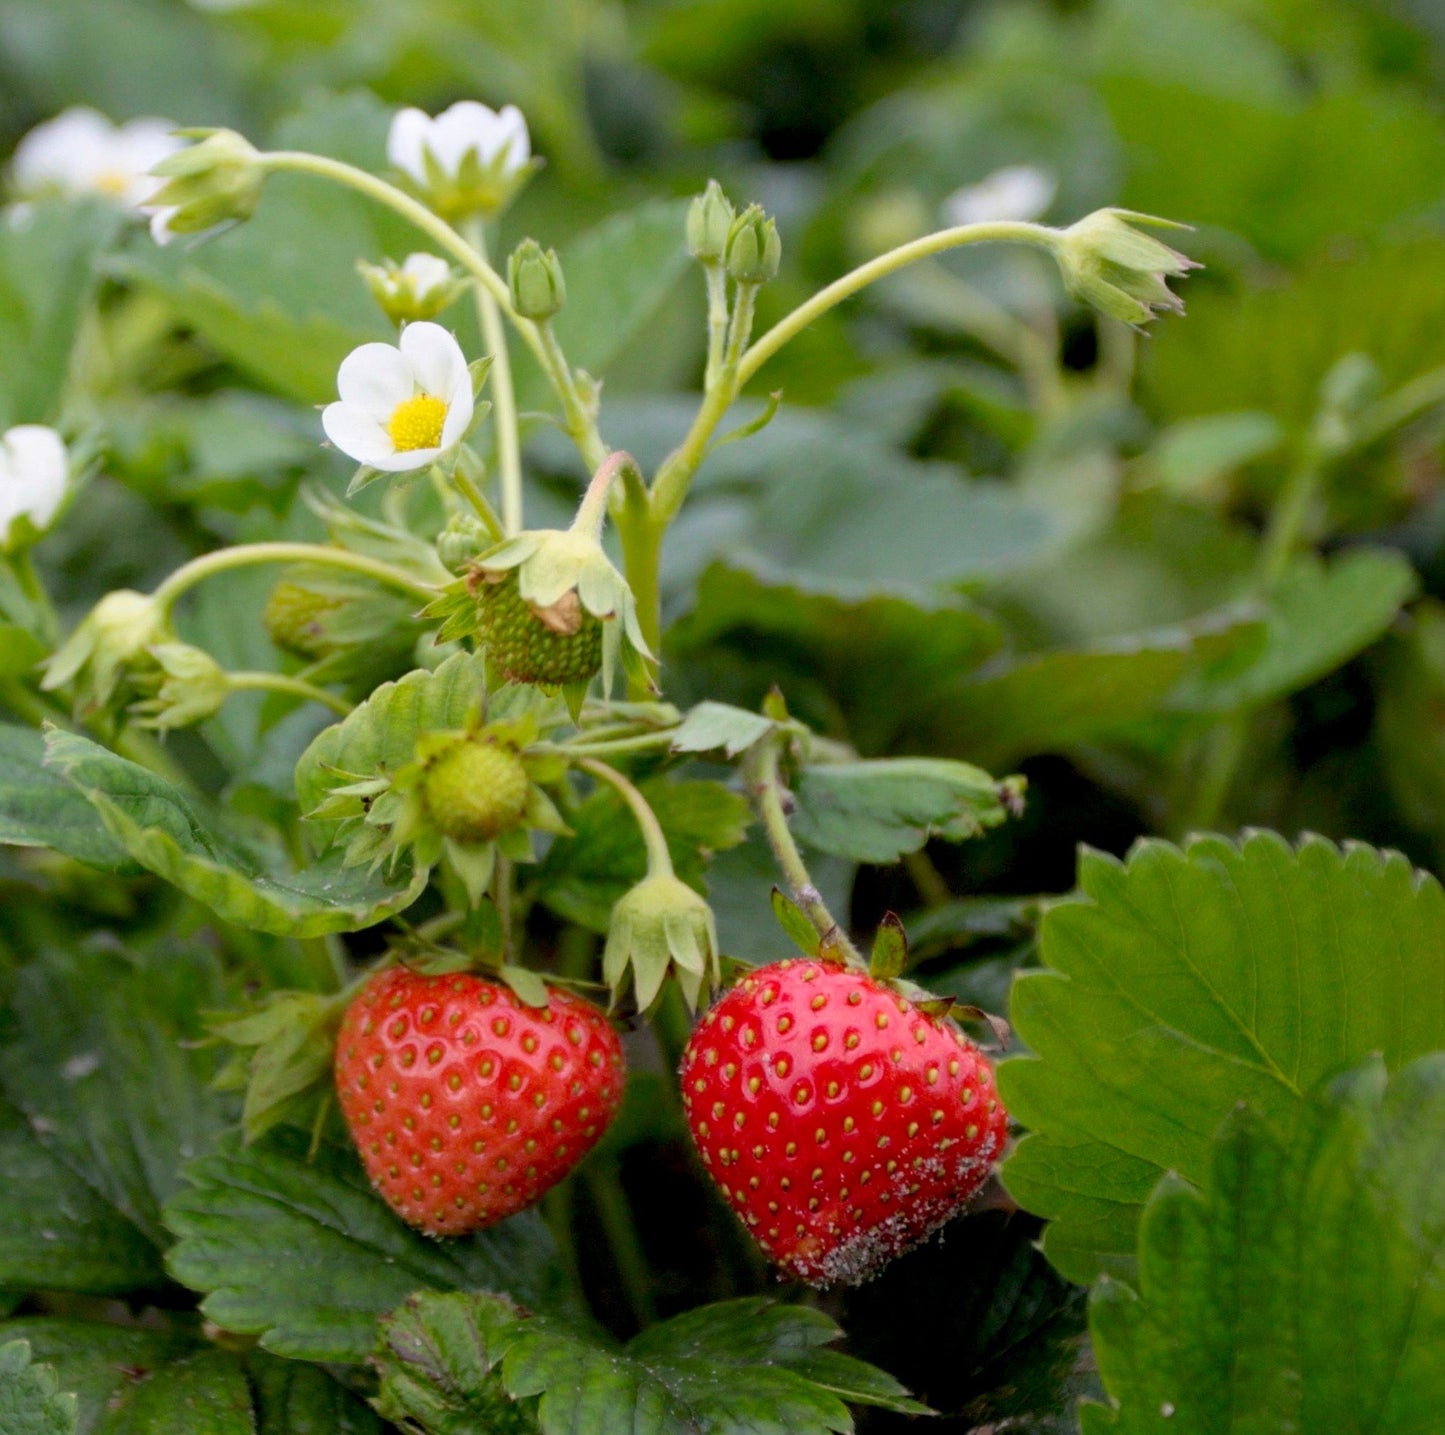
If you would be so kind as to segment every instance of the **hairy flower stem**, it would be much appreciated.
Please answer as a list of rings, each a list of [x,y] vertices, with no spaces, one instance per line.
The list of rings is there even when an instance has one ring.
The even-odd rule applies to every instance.
[[[749,755],[744,766],[744,779],[748,793],[752,797],[770,847],[794,898],[822,938],[836,945],[851,965],[866,969],[866,964],[842,927],[829,911],[811,877],[787,823],[787,803],[781,775],[782,738],[776,736],[760,741]]]
[[[637,787],[621,773],[609,765],[595,758],[580,758],[575,765],[597,778],[609,784],[617,791],[629,808],[641,832],[647,856],[647,873],[649,877],[675,875],[665,835],[653,810]]]
[[[343,718],[354,710],[354,704],[339,696],[297,677],[281,673],[264,671],[229,672],[226,676],[227,689],[234,692],[259,690],[276,692],[324,705]]]
[[[192,560],[171,574],[152,594],[153,601],[167,613],[183,593],[205,579],[222,572],[256,564],[291,563],[335,567],[370,577],[382,584],[424,601],[435,599],[437,589],[380,560],[329,545],[283,542],[242,545],[219,550]]]
[[[501,499],[501,518],[505,536],[510,537],[521,531],[523,524],[523,481],[517,408],[506,332],[499,303],[492,291],[478,283],[475,292],[479,325],[492,360],[488,377],[494,406]],[[479,216],[465,222],[463,236],[483,262],[488,262],[484,223]]]

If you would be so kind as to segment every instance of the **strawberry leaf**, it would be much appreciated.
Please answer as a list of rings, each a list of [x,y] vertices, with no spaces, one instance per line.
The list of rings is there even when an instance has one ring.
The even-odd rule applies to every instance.
[[[1200,1191],[1173,1175],[1161,1180],[1141,1217],[1139,1293],[1106,1277],[1095,1289],[1090,1320],[1099,1367],[1114,1406],[1085,1406],[1083,1424],[1086,1435],[1134,1435],[1166,1429],[1179,1435],[1237,1435],[1259,1430],[1414,1433],[1435,1429],[1445,1402],[1445,1288],[1438,1276],[1445,1257],[1445,1186],[1439,1179],[1440,1134],[1445,1128],[1445,1056],[1435,1053],[1388,1079],[1377,1057],[1337,1079],[1305,1105],[1290,1139],[1283,1141],[1276,1123],[1250,1108],[1234,1114],[1211,1149]]]
[[[399,889],[360,869],[342,869],[334,859],[294,872],[280,847],[256,843],[234,831],[224,815],[155,774],[74,733],[52,731],[46,739],[47,763],[87,800],[110,836],[144,867],[162,877],[229,922],[270,934],[306,937],[365,928],[412,904],[426,883],[424,872]]]
[[[870,958],[869,969],[870,975],[885,981],[900,977],[908,963],[908,940],[903,924],[894,912],[886,912],[883,917],[877,930]]]
[[[311,1160],[306,1137],[299,1131],[282,1128],[244,1150],[235,1142],[184,1169],[191,1186],[168,1203],[164,1219],[178,1239],[167,1262],[173,1276],[205,1295],[201,1309],[225,1329],[259,1336],[263,1348],[293,1358],[345,1363],[364,1361],[373,1344],[375,1320],[419,1287],[435,1290],[490,1288],[511,1291],[532,1308],[570,1310],[571,1299],[551,1237],[537,1215],[530,1211],[463,1240],[431,1241],[406,1226],[376,1197],[352,1152],[324,1142]]]
[[[676,753],[703,753],[721,751],[731,759],[746,751],[774,729],[776,725],[770,717],[711,700],[700,703],[690,710],[672,735],[671,750]]]
[[[1021,1205],[1053,1220],[1043,1247],[1063,1274],[1086,1281],[1103,1272],[1132,1277],[1138,1213],[1167,1169],[1197,1183],[1206,1175],[1213,1132],[1239,1101],[1247,1101],[1265,1121],[1286,1132],[1305,1110],[1304,1092],[1328,1074],[1377,1050],[1392,1069],[1445,1044],[1445,990],[1439,979],[1439,954],[1445,947],[1445,896],[1436,880],[1413,871],[1404,857],[1353,844],[1343,849],[1311,837],[1294,850],[1274,834],[1258,833],[1237,846],[1217,838],[1194,839],[1182,850],[1154,839],[1138,844],[1125,863],[1087,851],[1080,864],[1081,897],[1051,906],[1039,934],[1045,972],[1025,974],[1014,983],[1011,1016],[1020,1040],[1038,1055],[1007,1060],[999,1067],[1000,1091],[1013,1116],[1032,1131],[1003,1166],[1003,1181]]]
[[[806,956],[813,957],[818,955],[820,942],[819,935],[811,922],[797,905],[778,888],[773,887],[771,897],[771,904],[774,915],[783,931]]]
[[[821,1312],[755,1297],[707,1306],[651,1327],[621,1349],[552,1318],[519,1316],[492,1295],[416,1296],[399,1315],[383,1323],[381,1410],[392,1417],[411,1415],[432,1435],[482,1428],[557,1435],[584,1429],[591,1435],[667,1435],[683,1429],[705,1435],[824,1435],[853,1429],[847,1403],[872,1405],[907,1414],[927,1413],[890,1376],[862,1362],[825,1349],[842,1331]],[[517,1403],[505,1408],[515,1424],[477,1425],[482,1412],[494,1415],[501,1391]]]
[[[50,1367],[33,1363],[30,1346],[24,1340],[10,1340],[0,1345],[0,1429],[8,1435],[73,1435],[77,1428],[77,1402],[75,1395],[59,1392],[56,1373]]]

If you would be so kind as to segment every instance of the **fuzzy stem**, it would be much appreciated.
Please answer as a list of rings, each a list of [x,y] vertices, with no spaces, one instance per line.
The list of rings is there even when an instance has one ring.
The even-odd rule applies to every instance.
[[[163,612],[168,612],[182,593],[201,581],[218,573],[254,564],[273,563],[304,563],[335,567],[369,576],[386,585],[428,602],[436,596],[434,587],[382,561],[332,546],[306,543],[273,542],[236,546],[204,555],[187,563],[170,575],[150,596]]]
[[[753,798],[769,845],[794,897],[821,937],[837,941],[851,965],[866,967],[866,963],[827,907],[812,879],[788,825],[781,771],[782,740],[774,737],[762,741],[755,747],[745,763],[744,779]]]
[[[603,526],[607,513],[609,496],[613,483],[620,474],[629,471],[640,483],[641,475],[635,460],[630,454],[620,450],[609,454],[595,473],[589,484],[572,525],[572,531],[600,542]]]
[[[579,758],[576,763],[578,767],[612,786],[627,804],[641,832],[647,855],[647,877],[675,875],[665,835],[655,814],[643,795],[631,781],[613,767],[594,758]]]
[[[729,318],[726,270],[720,262],[712,261],[704,265],[708,305],[708,351],[704,383],[705,390],[711,390],[717,383],[721,372]]]
[[[539,359],[563,407],[565,428],[588,467],[595,471],[607,458],[609,450],[599,431],[595,420],[579,391],[570,366],[560,346],[549,319],[536,324],[540,345]]]
[[[488,376],[495,407],[498,466],[501,494],[501,516],[505,536],[510,537],[521,531],[523,524],[523,482],[517,409],[507,338],[500,307],[494,294],[479,283],[475,288],[479,325],[493,362]],[[484,224],[479,216],[465,221],[463,236],[484,262],[488,260]]]
[[[296,676],[266,671],[229,672],[225,677],[230,691],[262,690],[278,692],[321,704],[345,718],[354,710],[354,704],[339,696]]]

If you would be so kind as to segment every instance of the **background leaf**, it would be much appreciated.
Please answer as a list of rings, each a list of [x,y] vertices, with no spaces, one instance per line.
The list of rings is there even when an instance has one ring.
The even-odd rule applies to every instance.
[[[76,1428],[76,1401],[75,1396],[58,1391],[55,1373],[48,1367],[32,1363],[30,1346],[21,1339],[0,1344],[0,1428],[8,1435],[72,1435]]]

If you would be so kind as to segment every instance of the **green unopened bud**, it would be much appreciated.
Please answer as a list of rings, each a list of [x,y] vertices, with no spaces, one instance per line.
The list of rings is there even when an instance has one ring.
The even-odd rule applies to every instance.
[[[152,234],[162,244],[177,235],[203,233],[228,221],[248,219],[258,204],[266,172],[258,152],[244,137],[231,130],[202,130],[182,132],[200,141],[161,160],[150,173],[167,181],[143,206],[152,217]]]
[[[674,974],[690,1006],[694,1008],[719,982],[718,943],[714,915],[705,899],[670,872],[654,874],[636,885],[614,906],[604,957],[604,977],[615,995],[621,990],[630,969],[639,1010],[645,1010],[655,999],[669,971]]]
[[[704,192],[691,200],[686,221],[686,242],[689,255],[706,264],[721,263],[726,253],[729,233],[736,217],[735,210],[716,180],[710,180]]]
[[[49,659],[41,686],[47,692],[75,682],[78,708],[106,707],[124,676],[134,677],[148,669],[154,670],[157,662],[148,649],[170,638],[166,616],[152,597],[130,590],[117,590],[102,598],[58,651]]]
[[[157,665],[138,681],[137,687],[148,695],[145,699],[132,705],[131,710],[142,725],[162,732],[195,724],[215,714],[223,704],[229,692],[228,675],[209,654],[189,644],[172,642],[153,645],[148,651]]]
[[[433,319],[454,301],[465,288],[446,261],[434,255],[419,252],[411,254],[399,265],[388,257],[380,266],[359,261],[357,268],[373,297],[390,320],[398,325]]]
[[[727,237],[725,260],[728,274],[738,283],[756,285],[767,283],[777,275],[781,258],[781,243],[775,223],[758,205],[751,205],[733,220]]]
[[[1096,211],[1060,233],[1055,253],[1067,290],[1076,298],[1109,316],[1136,326],[1149,322],[1159,310],[1183,314],[1183,300],[1169,289],[1166,281],[1201,266],[1194,261],[1138,229],[1137,225],[1186,230],[1187,226],[1155,217],[1112,208]]]
[[[507,269],[512,306],[520,317],[540,322],[551,318],[563,308],[566,300],[566,285],[561,265],[555,250],[543,250],[537,242],[529,238],[525,240],[509,255]]]

